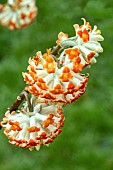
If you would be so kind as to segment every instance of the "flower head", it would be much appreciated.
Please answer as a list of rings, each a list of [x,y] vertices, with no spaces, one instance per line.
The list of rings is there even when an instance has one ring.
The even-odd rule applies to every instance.
[[[68,58],[72,60],[78,56],[80,55],[80,53],[78,49],[79,48],[72,48],[70,49],[66,49],[65,51],[66,55],[67,53],[69,57]]]
[[[8,0],[7,4],[3,5],[1,9],[0,7],[0,24],[7,27],[12,30],[20,29],[26,27],[33,21],[35,17],[37,12],[37,8],[35,4],[35,0],[20,0],[22,1],[18,0]]]
[[[88,77],[84,75],[79,73],[77,70],[80,70],[82,69],[82,65],[79,64],[80,60],[76,59],[72,69],[70,69],[70,64],[66,66],[59,68],[57,62],[56,62],[51,54],[47,52],[46,54],[42,55],[41,52],[37,52],[36,56],[31,59],[29,59],[28,73],[23,73],[24,80],[25,80],[28,85],[25,89],[34,95],[42,98],[49,99],[53,102],[61,102],[64,106],[66,103],[70,103],[75,100],[76,100],[85,92],[85,88],[87,84],[88,78]],[[76,71],[74,71],[75,69],[76,69]],[[38,63],[37,65],[35,64]]]
[[[19,110],[15,111],[12,111],[10,114],[9,110],[5,113],[5,117],[4,117],[2,122],[1,123],[4,130],[5,135],[8,137],[10,143],[20,147],[23,148],[28,148],[31,150],[35,147],[38,151],[40,147],[40,146],[47,145],[54,141],[55,138],[62,132],[61,127],[63,127],[64,123],[64,116],[62,112],[62,108],[60,106],[56,105],[53,104],[49,101],[45,103],[38,103],[38,98],[33,97],[31,103],[32,101],[33,111],[31,112],[29,111],[27,102],[25,102],[23,108]]]
[[[92,28],[89,23],[90,22],[86,22],[86,21],[83,17],[84,24],[80,26],[77,24],[74,25],[75,30],[76,34],[76,36],[75,37],[71,37],[64,40],[60,42],[61,47],[64,49],[65,49],[61,54],[58,59],[59,59],[60,64],[61,64],[65,65],[76,61],[74,60],[78,55],[80,61],[80,58],[83,66],[83,68],[91,64],[96,63],[96,58],[99,54],[99,53],[103,52],[103,48],[102,48],[100,43],[97,41],[103,41],[104,39],[101,35],[101,31],[97,29],[97,26],[94,26],[93,30]]]

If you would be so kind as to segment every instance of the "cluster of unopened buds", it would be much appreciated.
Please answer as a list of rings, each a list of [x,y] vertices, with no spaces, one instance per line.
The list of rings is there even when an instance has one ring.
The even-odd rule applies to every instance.
[[[20,29],[27,27],[31,22],[32,24],[32,22],[36,16],[37,12],[37,9],[36,5],[35,0],[8,0],[6,4],[0,4],[0,24],[7,27],[11,30],[15,30]]]
[[[88,80],[89,74],[86,75],[82,73],[83,69],[84,69],[92,64],[96,63],[96,58],[98,57],[99,53],[103,52],[103,49],[98,41],[103,41],[100,30],[99,31],[95,25],[93,30],[89,23],[83,18],[84,24],[80,26],[77,24],[74,25],[76,36],[68,38],[68,34],[61,32],[58,35],[57,45],[52,49],[47,49],[46,53],[42,54],[39,50],[34,57],[29,59],[28,72],[22,73],[24,79],[27,84],[24,91],[18,96],[16,101],[6,112],[1,125],[4,129],[4,133],[8,138],[10,143],[23,148],[29,148],[31,151],[34,147],[39,151],[40,146],[49,144],[62,132],[61,128],[63,127],[64,123],[63,107],[76,101],[79,97],[85,93]],[[19,110],[18,107],[24,98],[27,98],[23,105]]]

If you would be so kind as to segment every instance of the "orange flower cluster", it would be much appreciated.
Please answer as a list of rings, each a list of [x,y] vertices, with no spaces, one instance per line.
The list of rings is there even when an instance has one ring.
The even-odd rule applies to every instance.
[[[0,5],[0,24],[9,28],[10,30],[14,30],[23,28],[27,27],[31,22],[32,24],[32,22],[36,16],[37,12],[37,8],[35,4],[35,0],[15,0],[11,1],[13,0],[8,0],[6,4],[2,5]]]
[[[68,65],[59,68],[57,63],[51,54],[51,50],[47,50],[47,54],[46,52],[43,56],[41,52],[37,52],[36,56],[31,59],[29,59],[28,73],[23,73],[24,80],[25,80],[28,85],[26,88],[26,90],[33,94],[34,96],[38,96],[38,97],[51,100],[51,102],[59,102],[63,104],[61,105],[64,105],[71,102],[76,100],[85,92],[85,88],[87,84],[88,78],[88,76],[83,75],[76,71],[77,70],[83,68],[81,67],[83,66],[79,65],[79,61],[75,63],[75,67],[77,68],[70,69]]]
[[[60,64],[65,65],[69,64],[71,67],[75,67],[75,64],[77,60],[81,66],[79,66],[80,71],[87,66],[92,64],[95,63],[96,63],[96,57],[98,57],[99,53],[103,52],[103,48],[102,48],[100,43],[97,41],[103,41],[104,39],[101,35],[101,31],[97,29],[97,26],[94,26],[93,30],[92,28],[88,22],[83,18],[82,18],[84,22],[84,25],[80,26],[77,24],[74,25],[75,30],[76,34],[76,36],[75,37],[67,38],[67,34],[60,32],[58,36],[58,41],[57,39],[56,43],[61,45],[62,46],[64,50],[61,54],[58,59]],[[62,39],[65,39],[63,42]]]
[[[60,106],[51,104],[50,102],[42,103],[38,103],[37,98],[32,97],[34,98],[30,99],[33,100],[34,107],[32,112],[29,112],[27,102],[25,103],[23,108],[20,110],[17,111],[19,112],[14,111],[10,113],[9,111],[6,112],[2,122],[2,127],[4,128],[4,132],[5,134],[8,138],[10,143],[20,147],[23,148],[29,148],[31,151],[34,147],[35,148],[38,150],[39,150],[40,146],[47,145],[50,143],[62,132],[61,127],[63,127],[64,123],[64,116],[62,112],[62,108]]]
[[[89,74],[86,75],[82,73],[82,70],[88,66],[96,62],[96,58],[103,49],[98,41],[102,41],[103,39],[100,32],[95,25],[93,29],[92,29],[89,23],[84,19],[84,25],[80,26],[76,23],[74,26],[76,33],[75,37],[68,38],[68,35],[61,32],[59,33],[58,38],[56,42],[59,47],[59,52],[55,56],[49,48],[44,55],[39,50],[34,57],[29,59],[28,72],[22,73],[24,79],[27,85],[25,90],[31,94],[31,100],[25,102],[22,108],[19,110],[11,112],[7,111],[3,120],[1,124],[4,129],[6,136],[8,136],[10,143],[23,148],[28,148],[31,150],[35,147],[38,151],[41,145],[47,145],[53,141],[61,132],[61,128],[64,124],[64,117],[62,109],[65,105],[76,101],[81,95],[85,93],[88,80]],[[32,106],[32,110],[30,110],[29,106],[29,102]]]

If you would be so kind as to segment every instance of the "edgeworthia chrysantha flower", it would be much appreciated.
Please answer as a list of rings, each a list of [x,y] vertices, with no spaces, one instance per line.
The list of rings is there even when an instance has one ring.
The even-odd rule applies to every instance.
[[[63,127],[64,123],[64,115],[63,115],[61,106],[53,104],[49,101],[43,103],[39,102],[38,98],[37,98],[33,96],[32,95],[31,102],[33,109],[32,113],[30,110],[29,112],[29,110],[27,102],[25,102],[23,108],[20,109],[20,110],[9,112],[9,110],[5,113],[5,117],[4,117],[2,122],[1,123],[4,130],[5,135],[8,137],[10,143],[20,147],[23,148],[28,148],[31,150],[35,147],[38,151],[40,147],[40,146],[49,144],[62,132],[61,127]]]
[[[31,23],[32,23],[32,22],[36,16],[37,12],[37,8],[35,2],[35,0],[8,0],[7,3],[8,4],[0,5],[0,24],[7,27],[12,30],[20,29],[26,27]]]
[[[49,99],[53,102],[59,102],[64,104],[71,103],[71,102],[76,100],[85,92],[85,88],[87,84],[88,78],[89,77],[84,75],[77,72],[73,71],[75,70],[70,69],[68,65],[63,66],[60,67],[56,61],[55,62],[54,56],[51,55],[50,50],[47,50],[47,53],[43,54],[43,56],[41,52],[37,52],[36,56],[31,59],[31,57],[29,60],[28,73],[23,73],[24,80],[25,80],[28,85],[26,88],[26,90],[36,96],[40,96],[42,98]]]
[[[69,63],[73,63],[74,65],[73,61],[77,58],[79,58],[79,61],[82,66],[85,67],[88,65],[92,64],[96,62],[96,58],[99,54],[99,53],[103,52],[103,48],[102,48],[100,43],[97,41],[103,41],[104,39],[101,34],[101,31],[97,29],[97,26],[94,26],[93,30],[92,28],[89,23],[90,22],[86,22],[86,21],[83,17],[84,25],[80,26],[77,24],[74,25],[75,30],[76,34],[75,37],[72,37],[68,38],[68,35],[63,33],[64,32],[60,32],[58,36],[58,41],[57,39],[56,43],[61,45],[64,50],[61,55],[60,55],[58,59],[61,64],[65,65]]]

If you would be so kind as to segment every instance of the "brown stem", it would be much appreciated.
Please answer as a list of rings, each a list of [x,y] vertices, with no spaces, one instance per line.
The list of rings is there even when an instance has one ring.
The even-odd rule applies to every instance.
[[[19,97],[18,95],[16,100],[10,108],[7,109],[11,112],[10,113],[13,111],[16,111],[22,102],[25,98],[25,93],[29,94],[28,93],[26,90],[24,90],[20,93]]]
[[[17,98],[11,107],[7,109],[11,112],[10,113],[13,111],[16,111],[24,99],[26,98],[26,99],[28,103],[29,112],[30,111],[32,111],[32,108],[29,97],[28,96],[29,91],[28,93],[25,89],[19,94],[21,95],[17,96]],[[2,129],[1,122],[0,124],[0,129]]]
[[[0,131],[2,129],[1,122],[0,123]]]
[[[29,91],[28,93],[25,89],[23,92],[25,97],[27,101],[29,111],[32,112],[33,110],[32,103],[31,105],[30,99],[28,95]]]
[[[56,47],[55,46],[51,52],[52,55],[57,55],[59,51],[61,48],[60,44],[59,46],[58,44]]]

